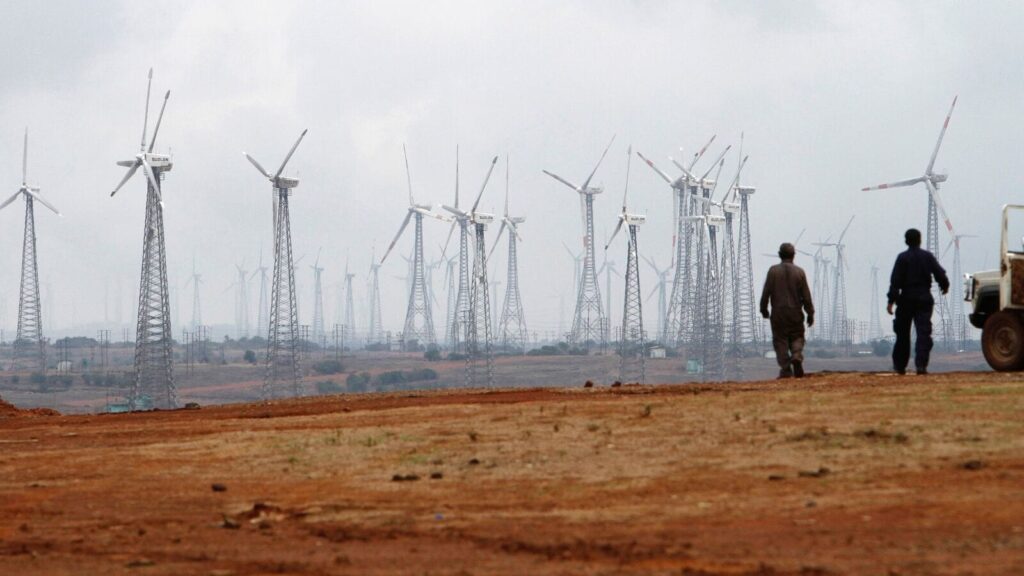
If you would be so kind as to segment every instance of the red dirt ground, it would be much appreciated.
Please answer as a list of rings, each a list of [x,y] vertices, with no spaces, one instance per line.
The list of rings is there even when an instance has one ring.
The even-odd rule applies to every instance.
[[[992,373],[955,373],[925,377],[852,374],[822,374],[802,381],[577,389],[544,389],[351,395],[122,415],[58,416],[0,405],[0,574],[818,574],[1024,574],[1024,377]]]

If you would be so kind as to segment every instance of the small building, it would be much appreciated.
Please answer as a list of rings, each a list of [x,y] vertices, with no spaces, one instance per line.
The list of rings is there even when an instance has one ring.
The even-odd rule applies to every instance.
[[[662,359],[666,358],[666,351],[664,347],[660,346],[652,346],[649,350],[649,357],[653,359]]]

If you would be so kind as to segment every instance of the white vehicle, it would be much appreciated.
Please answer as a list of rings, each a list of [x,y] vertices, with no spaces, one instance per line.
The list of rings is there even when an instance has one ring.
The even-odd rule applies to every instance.
[[[972,311],[969,318],[972,325],[982,330],[981,345],[986,360],[993,369],[999,371],[1015,371],[1024,370],[1024,237],[1017,249],[1011,250],[1009,244],[1009,236],[1011,221],[1019,227],[1024,219],[1024,205],[1004,205],[1002,213],[1000,256],[1000,266],[998,270],[987,271],[965,275],[965,300],[972,303]]]

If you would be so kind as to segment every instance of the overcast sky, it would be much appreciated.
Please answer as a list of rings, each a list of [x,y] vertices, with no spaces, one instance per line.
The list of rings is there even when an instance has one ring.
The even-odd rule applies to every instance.
[[[12,194],[20,183],[22,131],[29,126],[29,180],[66,214],[62,219],[37,206],[39,264],[48,326],[91,334],[104,317],[104,292],[122,297],[121,321],[132,322],[140,265],[145,183],[138,176],[112,199],[108,194],[124,173],[115,163],[138,152],[148,68],[154,67],[154,116],[163,90],[172,91],[156,149],[173,153],[175,165],[164,183],[166,236],[175,334],[191,319],[191,289],[182,289],[194,259],[202,278],[203,322],[233,323],[233,264],[271,258],[270,185],[242,156],[243,149],[275,169],[302,128],[310,132],[285,172],[303,181],[290,201],[295,254],[307,254],[298,271],[301,323],[311,322],[313,258],[322,246],[328,327],[335,320],[335,289],[349,257],[360,310],[373,245],[380,255],[403,219],[407,201],[401,144],[407,145],[416,201],[452,203],[455,145],[460,145],[463,191],[477,190],[492,156],[511,156],[511,210],[523,217],[520,271],[528,327],[541,333],[558,328],[561,296],[568,325],[575,296],[571,262],[561,244],[580,246],[579,202],[573,192],[541,173],[544,168],[576,181],[585,179],[611,135],[618,137],[594,181],[607,189],[594,203],[598,237],[616,225],[630,144],[669,171],[668,155],[691,154],[716,133],[714,152],[734,144],[722,179],[732,179],[740,133],[745,133],[745,184],[758,187],[751,205],[757,288],[770,259],[760,256],[807,229],[802,245],[836,234],[856,214],[848,235],[850,315],[868,320],[872,262],[888,271],[908,226],[925,227],[926,193],[923,187],[864,193],[861,187],[922,175],[953,95],[960,97],[935,168],[950,174],[940,193],[958,231],[980,236],[963,242],[964,271],[996,265],[1000,204],[1020,200],[1022,178],[1017,162],[1024,128],[1024,4],[1017,2],[704,2],[569,0],[558,2],[132,2],[96,1],[5,2],[0,10],[6,33],[0,37],[0,177]],[[631,210],[649,215],[639,239],[641,252],[666,265],[670,259],[671,203],[669,189],[645,164],[632,162]],[[20,202],[0,211],[0,325],[11,334],[16,322],[23,207]],[[409,254],[413,237],[408,232],[382,270],[385,328],[400,331],[406,302],[402,253]],[[484,195],[483,208],[500,214],[504,188],[504,160]],[[429,260],[437,258],[448,229],[431,220],[423,225]],[[621,280],[614,280],[613,323],[621,322]],[[617,242],[608,255],[624,269],[625,244]],[[646,265],[640,281],[645,295],[655,284]],[[654,330],[655,299],[647,302],[646,326]],[[496,279],[504,280],[504,250],[498,250]],[[434,320],[442,337],[444,296]]]

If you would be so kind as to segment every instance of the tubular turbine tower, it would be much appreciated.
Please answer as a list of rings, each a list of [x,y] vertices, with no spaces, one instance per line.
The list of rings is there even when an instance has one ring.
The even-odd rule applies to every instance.
[[[288,201],[292,189],[298,186],[299,179],[282,176],[283,170],[309,129],[301,133],[275,174],[271,175],[250,155],[243,153],[259,172],[271,182],[274,196],[274,266],[272,280],[268,343],[266,362],[266,375],[262,390],[262,396],[266,401],[280,395],[280,387],[287,385],[292,396],[298,396],[301,377],[298,318]]]
[[[37,263],[36,238],[34,220],[34,201],[38,201],[59,216],[60,212],[40,195],[40,188],[27,185],[27,147],[28,131],[26,127],[24,136],[23,159],[23,181],[20,189],[0,206],[0,210],[12,203],[21,195],[25,199],[25,209],[23,246],[19,300],[19,310],[16,339],[13,346],[14,358],[35,357],[37,370],[41,372],[45,370],[45,343],[42,330],[41,304]]]
[[[134,362],[135,378],[130,392],[129,405],[132,410],[155,408],[172,409],[177,405],[172,366],[172,341],[162,207],[163,207],[161,184],[164,173],[172,169],[172,161],[168,155],[152,153],[170,92],[166,93],[152,138],[147,147],[146,142],[149,102],[152,74],[150,68],[147,88],[146,107],[140,150],[134,159],[116,162],[129,170],[111,193],[112,197],[141,167],[148,183],[143,244],[142,268],[140,285]]]
[[[508,240],[508,247],[506,291],[498,326],[502,348],[506,351],[514,351],[525,354],[528,341],[527,330],[523,311],[518,279],[517,243],[522,240],[517,227],[526,221],[526,217],[515,217],[509,215],[509,162],[507,157],[506,168],[506,185],[504,214],[502,218],[502,223],[488,257],[489,260],[500,240],[502,234],[507,229],[509,233]]]
[[[574,190],[580,195],[584,253],[583,270],[578,286],[577,298],[570,337],[571,342],[575,345],[589,347],[594,343],[600,343],[605,338],[607,321],[603,312],[596,270],[593,225],[593,199],[596,194],[600,194],[603,189],[588,186],[615,139],[614,135],[594,168],[582,185],[578,186],[547,170],[543,172]]]

